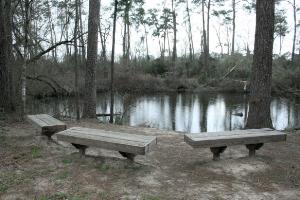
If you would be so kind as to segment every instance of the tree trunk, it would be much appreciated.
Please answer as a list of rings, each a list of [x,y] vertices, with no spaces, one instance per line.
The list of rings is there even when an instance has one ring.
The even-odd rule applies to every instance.
[[[148,62],[150,59],[149,52],[148,37],[148,32],[147,31],[145,23],[144,25],[145,36],[146,50],[146,54]]]
[[[15,111],[15,90],[13,76],[14,78],[14,71],[13,67],[14,57],[12,50],[12,23],[11,0],[5,0],[6,21],[6,29],[7,47],[7,55],[8,53],[7,59],[9,60],[7,60],[9,76],[9,80],[8,85],[9,83],[9,89],[10,95],[8,99],[7,100],[10,106],[9,107],[7,110],[10,111]]]
[[[173,23],[173,27],[174,39],[173,44],[172,61],[172,68],[174,69],[177,56],[177,26],[176,17],[176,13],[175,9],[176,5],[174,5],[176,2],[176,0],[172,0],[172,11]]]
[[[235,37],[236,21],[236,1],[234,0],[232,0],[233,17],[232,20],[232,42],[231,55],[234,55],[235,49]]]
[[[206,44],[207,48],[207,55],[209,55],[210,49],[210,40],[209,42],[210,38],[210,14],[211,0],[208,0],[207,5],[207,28],[206,32],[207,42]]]
[[[188,24],[188,30],[189,46],[189,54],[190,60],[193,60],[194,58],[194,48],[193,39],[192,28],[190,14],[188,2],[188,0],[186,2],[186,5],[187,16]]]
[[[88,31],[88,37],[87,60],[86,64],[85,85],[85,100],[84,104],[83,117],[88,118],[95,118],[96,116],[96,83],[95,70],[97,62],[98,38],[98,28],[100,8],[100,2],[98,1],[93,0],[89,0],[89,8]]]
[[[113,29],[112,44],[111,62],[111,74],[110,91],[110,118],[109,122],[112,123],[113,123],[114,119],[113,120],[114,114],[114,65],[115,47],[116,29],[117,14],[118,4],[118,0],[115,0],[114,5],[113,25]]]
[[[86,52],[85,45],[83,30],[82,15],[82,5],[81,7],[82,3],[83,5],[82,0],[80,0],[79,13],[79,19],[80,31],[80,35],[81,51],[82,55],[81,55],[82,57],[81,62],[84,63],[85,61]]]
[[[250,94],[249,105],[249,110],[246,128],[263,128],[272,127],[272,123],[270,114],[271,92],[272,64],[273,46],[274,24],[274,20],[275,0],[257,0],[256,5],[256,27],[255,40],[253,62],[251,78]]]
[[[0,99],[0,112],[6,112],[10,110],[9,108],[10,106],[9,104],[10,94],[9,77],[8,56],[8,42],[6,37],[7,35],[7,24],[6,9],[5,0],[0,0],[0,94],[1,92]]]
[[[26,77],[27,73],[26,74],[27,68],[28,50],[28,38],[30,26],[30,2],[31,1],[27,0],[25,2],[25,11],[24,9],[25,15],[25,19],[23,27],[24,31],[24,45],[23,43],[24,48],[23,63],[21,73],[21,87],[22,105],[22,111],[24,115],[26,112],[26,85],[27,85],[26,81]]]
[[[292,55],[292,61],[294,61],[295,57],[295,47],[297,32],[297,11],[296,4],[295,0],[293,2],[293,7],[294,23],[294,33],[293,40]]]
[[[207,49],[208,51],[207,46],[207,39],[205,27],[205,16],[204,1],[202,1],[202,24],[203,28],[202,26],[203,34],[203,49],[204,57],[203,55],[204,72],[207,76],[208,73],[208,54]]]
[[[78,34],[79,10],[80,2],[79,0],[75,0],[75,18],[74,35],[74,61],[75,79],[75,102],[76,116],[76,120],[80,120],[79,100],[79,90],[78,79],[79,75],[78,66],[78,38],[77,40]]]

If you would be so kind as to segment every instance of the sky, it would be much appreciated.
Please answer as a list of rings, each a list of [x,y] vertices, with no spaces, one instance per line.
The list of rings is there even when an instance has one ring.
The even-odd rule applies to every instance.
[[[237,4],[236,25],[236,38],[235,49],[238,51],[244,52],[247,43],[251,51],[253,51],[255,31],[255,12],[249,13],[243,9],[243,3],[241,2]],[[227,27],[221,24],[222,20],[217,17],[212,16],[210,23],[210,53],[220,53],[221,51],[218,40],[217,31],[220,33],[221,41],[225,43],[227,39]],[[188,53],[188,39],[184,20],[186,4],[182,3],[176,8],[177,14],[178,29],[177,36],[177,43],[178,55],[183,55],[185,52]],[[201,14],[201,6],[196,6],[189,0],[189,5],[191,9],[191,19],[193,36],[194,42],[195,52],[200,52],[201,34],[202,21]],[[293,13],[292,6],[287,3],[283,2],[275,8],[285,10],[289,27],[289,32],[284,39],[282,49],[282,53],[291,52],[292,48],[293,34]],[[133,25],[131,28],[131,40],[132,52],[136,52],[137,49],[142,52],[146,53],[145,47],[139,43],[144,31],[137,30]],[[144,8],[147,10],[151,8],[156,8],[162,10],[164,7],[171,8],[171,0],[145,0]],[[121,55],[122,51],[122,40],[121,35],[123,26],[122,19],[119,19],[117,23],[117,30],[116,51],[117,55]],[[150,56],[159,57],[159,47],[158,40],[152,36],[148,38]],[[275,38],[274,47],[274,54],[279,54],[279,38]],[[102,8],[103,9],[112,3],[112,0],[101,0]],[[227,4],[224,6],[224,10],[230,8],[231,1],[227,0]],[[88,11],[88,1],[86,0],[84,5],[87,14]],[[109,38],[108,51],[111,49],[111,38]],[[170,34],[171,48],[172,46],[172,34]],[[105,15],[102,17],[109,19],[109,15]],[[85,16],[85,23],[87,26],[87,16]],[[298,13],[298,19],[300,19],[300,13]],[[300,27],[298,33],[300,39]],[[224,53],[228,50],[224,47]],[[231,41],[231,33],[230,31],[229,36]],[[298,6],[300,6],[300,1],[298,1]],[[107,13],[111,14],[112,10]],[[101,46],[99,45],[100,50],[101,52]],[[150,34],[151,30],[149,30]]]

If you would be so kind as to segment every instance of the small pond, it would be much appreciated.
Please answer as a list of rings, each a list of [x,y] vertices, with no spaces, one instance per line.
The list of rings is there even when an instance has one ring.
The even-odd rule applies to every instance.
[[[137,126],[142,126],[193,133],[204,132],[210,132],[227,130],[242,129],[245,124],[246,114],[248,111],[248,97],[244,94],[201,93],[184,93],[180,94],[174,93],[168,94],[122,94],[115,95],[115,113],[122,113],[114,118],[117,122],[124,125]],[[271,116],[274,127],[278,130],[282,130],[288,128],[292,128],[300,125],[300,100],[282,98],[278,97],[273,97],[271,105]],[[28,111],[33,114],[40,113],[47,113],[58,117],[75,118],[75,103],[74,98],[46,98],[39,100],[35,99],[28,102]],[[97,94],[97,113],[109,113],[110,103],[109,95],[105,93]],[[98,117],[99,121],[107,122],[110,117]],[[80,106],[82,111],[82,100]]]

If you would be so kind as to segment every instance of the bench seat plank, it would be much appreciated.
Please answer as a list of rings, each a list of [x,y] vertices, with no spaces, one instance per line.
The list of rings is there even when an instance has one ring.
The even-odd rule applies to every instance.
[[[215,147],[230,146],[236,145],[253,144],[262,143],[275,142],[286,141],[286,134],[275,130],[264,128],[266,129],[257,129],[239,130],[219,132],[206,133],[192,134],[186,134],[184,137],[185,142],[195,148]]]
[[[153,146],[158,142],[155,136],[148,136],[132,134],[123,133],[119,132],[107,131],[98,129],[94,129],[79,127],[74,127],[58,133],[57,134],[57,140],[67,142],[74,144],[97,147],[105,149],[113,150],[140,155],[144,155],[151,150]]]
[[[32,123],[34,125],[41,130],[41,133],[51,137],[54,133],[65,130],[66,128],[66,124],[56,119],[49,115],[45,114],[40,114],[36,115],[27,115],[27,117],[28,121]]]

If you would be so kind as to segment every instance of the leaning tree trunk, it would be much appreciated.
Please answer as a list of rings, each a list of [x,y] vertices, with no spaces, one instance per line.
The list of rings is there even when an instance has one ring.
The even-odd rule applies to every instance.
[[[97,58],[98,42],[98,24],[100,9],[100,2],[96,0],[89,0],[89,8],[88,31],[88,36],[87,59],[86,65],[85,84],[85,97],[83,113],[83,117],[88,118],[95,118],[96,116],[96,83],[95,70]]]
[[[274,20],[275,0],[257,0],[256,5],[256,26],[255,41],[251,81],[250,91],[249,110],[246,128],[257,128],[272,127],[272,123],[270,114],[271,92],[272,64],[273,46],[274,24]]]

